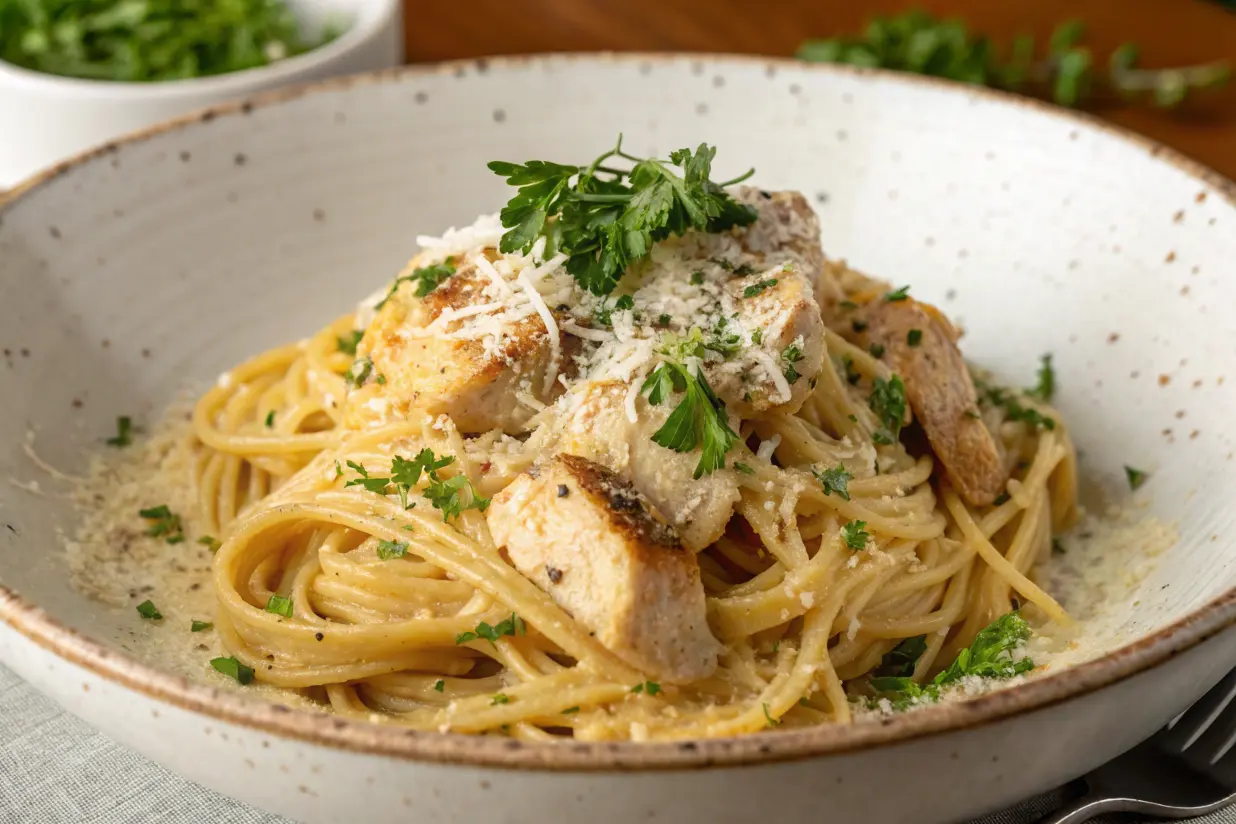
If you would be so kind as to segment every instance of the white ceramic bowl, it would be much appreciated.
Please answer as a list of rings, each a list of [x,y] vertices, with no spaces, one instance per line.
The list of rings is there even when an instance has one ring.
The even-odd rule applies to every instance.
[[[1231,184],[1171,152],[1082,116],[994,93],[903,76],[758,59],[635,55],[517,58],[423,67],[287,92],[161,127],[66,164],[33,182],[0,212],[0,478],[41,482],[43,496],[0,483],[0,661],[115,738],[208,786],[308,822],[632,820],[944,822],[960,820],[1073,777],[1144,737],[1215,682],[1236,660],[1236,542],[1231,531],[1236,485],[1230,410],[1236,407],[1236,278],[1236,205]],[[75,472],[123,413],[147,422],[187,383],[205,381],[261,348],[305,335],[390,278],[413,250],[413,239],[496,209],[510,193],[484,166],[493,159],[580,161],[609,146],[620,130],[633,150],[655,152],[715,141],[722,179],[755,164],[759,185],[805,190],[820,211],[825,249],[944,305],[967,328],[966,352],[1014,384],[1029,380],[1041,352],[1055,352],[1062,410],[1081,449],[1083,473],[1119,490],[1125,463],[1149,470],[1144,510],[1178,525],[1180,538],[1122,600],[1110,602],[1096,640],[1115,652],[1062,673],[964,704],[941,705],[875,723],[699,742],[532,745],[512,740],[418,733],[292,711],[181,679],[129,657],[131,633],[156,631],[130,608],[106,608],[71,589],[57,533],[74,515],[20,445],[30,427],[42,458]]]
[[[289,0],[288,4],[310,29],[316,30],[326,21],[343,21],[349,26],[343,35],[319,49],[260,68],[230,74],[161,83],[124,83],[75,79],[43,74],[0,61],[0,189],[11,187],[29,175],[65,157],[118,136],[200,108],[282,86],[401,65],[403,58],[402,0]]]

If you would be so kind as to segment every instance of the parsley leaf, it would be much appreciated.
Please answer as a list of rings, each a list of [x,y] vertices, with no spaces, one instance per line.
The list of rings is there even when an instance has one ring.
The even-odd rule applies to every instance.
[[[851,550],[857,551],[864,550],[871,535],[866,530],[867,522],[860,520],[853,520],[844,525],[842,529],[842,536],[845,543]]]
[[[1016,611],[1002,616],[978,633],[972,644],[961,651],[955,661],[926,685],[920,685],[905,676],[876,676],[871,679],[872,687],[890,699],[896,707],[903,708],[915,703],[938,700],[944,688],[971,676],[992,679],[1007,679],[1034,669],[1034,662],[1027,656],[1014,661],[1014,650],[1031,635],[1030,627]]]
[[[357,347],[364,335],[364,330],[359,329],[351,331],[347,336],[336,336],[336,345],[338,351],[351,356],[355,356],[357,351]]]
[[[893,375],[888,381],[878,376],[873,381],[873,387],[869,400],[869,406],[881,421],[891,441],[896,441],[899,437],[907,411],[907,403],[904,384],[899,376]]]
[[[409,548],[409,543],[405,542],[396,542],[383,540],[379,540],[377,548],[377,555],[380,560],[388,560],[405,557]]]
[[[722,402],[716,397],[701,371],[691,369],[677,361],[666,360],[661,362],[647,378],[641,388],[641,392],[648,394],[650,403],[658,405],[664,402],[672,391],[683,392],[683,397],[660,428],[651,437],[655,443],[680,453],[690,452],[701,445],[701,455],[693,475],[696,479],[725,467],[725,456],[739,440],[738,435],[729,427]]]
[[[215,670],[234,679],[242,685],[247,685],[254,680],[255,670],[241,663],[234,657],[220,657],[212,659],[210,663]]]
[[[433,689],[441,693],[445,691],[445,683],[444,679],[439,679],[434,682]]]
[[[811,469],[813,475],[821,485],[826,496],[836,493],[840,497],[848,502],[851,498],[848,489],[848,482],[854,477],[840,464],[834,469],[821,470]]]
[[[513,612],[510,617],[493,626],[483,621],[476,626],[475,631],[467,631],[456,636],[455,643],[459,645],[483,638],[496,647],[496,641],[504,636],[526,635],[526,625],[523,619]]]
[[[793,384],[801,377],[800,373],[795,369],[795,364],[803,360],[805,356],[799,343],[796,341],[786,347],[781,354],[780,359],[784,367],[784,376],[789,384]]]
[[[1126,465],[1124,468],[1128,484],[1131,490],[1137,490],[1145,483],[1149,476],[1146,472]]]
[[[195,619],[191,621],[191,632],[195,633],[209,630],[213,628],[214,624],[211,622],[204,622]]]
[[[135,607],[141,617],[148,620],[161,620],[163,616],[151,600],[147,600]]]
[[[1027,392],[1033,397],[1045,403],[1049,403],[1053,398],[1056,386],[1055,376],[1051,354],[1046,354],[1041,357],[1041,363],[1037,375],[1037,383],[1035,387]]]
[[[768,279],[746,287],[743,292],[743,298],[750,298],[758,296],[769,288],[778,285],[778,279]]]
[[[387,294],[374,308],[379,311],[396,293],[403,283],[416,283],[414,295],[423,299],[443,282],[455,274],[454,257],[448,257],[444,262],[414,269],[410,274],[397,277],[391,286]]]
[[[345,383],[350,387],[357,388],[363,385],[368,379],[372,373],[373,369],[373,361],[368,357],[356,360],[344,375]]]
[[[479,496],[466,476],[461,474],[443,481],[432,470],[429,474],[429,482],[423,493],[435,509],[442,511],[444,520],[449,520],[451,516],[457,517],[465,511],[471,509],[476,509],[483,512],[488,508],[491,499]]]
[[[265,607],[265,611],[282,616],[286,618],[291,618],[293,614],[293,605],[291,599],[277,595],[271,595]]]
[[[171,512],[167,505],[159,506],[140,510],[138,514],[142,518],[152,522],[145,534],[152,537],[164,537],[167,543],[172,544],[182,543],[185,539],[182,522],[180,516]]]
[[[695,151],[683,149],[672,152],[668,161],[635,157],[622,151],[621,136],[616,146],[583,167],[534,160],[521,164],[499,161],[490,162],[487,167],[519,190],[501,211],[500,219],[507,230],[500,243],[500,251],[528,253],[539,238],[546,238],[546,254],[560,252],[567,255],[567,269],[581,287],[601,296],[610,293],[629,266],[646,257],[654,243],[691,230],[718,232],[752,223],[757,218],[755,210],[732,199],[721,185],[709,180],[715,149],[702,143]],[[603,163],[615,157],[632,163],[630,170],[616,169]]]
[[[371,477],[366,467],[352,460],[347,460],[347,466],[357,472],[360,477],[345,481],[345,487],[360,486],[369,491],[378,494],[384,495],[387,488],[392,482],[390,477]]]
[[[907,677],[912,676],[918,661],[927,649],[926,635],[919,635],[902,640],[890,651],[883,656],[881,663],[876,670],[875,675],[883,677]]]
[[[119,448],[127,447],[133,443],[133,432],[132,419],[128,416],[121,416],[116,419],[117,435],[106,440],[107,445]]]

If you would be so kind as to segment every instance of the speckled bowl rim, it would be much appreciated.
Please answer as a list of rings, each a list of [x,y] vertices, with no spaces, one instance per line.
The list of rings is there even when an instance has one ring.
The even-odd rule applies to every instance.
[[[1236,623],[1236,586],[1165,628],[1099,658],[1023,684],[966,701],[936,705],[913,712],[849,725],[831,725],[759,735],[669,742],[540,742],[417,731],[297,710],[219,690],[156,670],[84,637],[6,587],[0,585],[0,619],[39,646],[110,681],[160,701],[227,722],[332,748],[407,760],[475,766],[581,772],[696,769],[795,760],[843,753],[986,724],[1017,713],[1048,707],[1130,677],[1173,658]],[[101,156],[161,134],[278,105],[318,91],[334,91],[417,76],[452,74],[463,77],[471,67],[479,73],[539,65],[728,64],[833,74],[878,76],[885,83],[923,85],[995,104],[1021,106],[1075,125],[1080,130],[1107,132],[1182,170],[1236,209],[1236,184],[1200,163],[1154,141],[1088,115],[1011,94],[919,76],[853,67],[803,63],[792,59],[725,54],[632,52],[555,54],[485,58],[407,66],[273,91],[200,111],[137,132],[64,161],[27,180],[0,199],[0,220],[32,191]]]

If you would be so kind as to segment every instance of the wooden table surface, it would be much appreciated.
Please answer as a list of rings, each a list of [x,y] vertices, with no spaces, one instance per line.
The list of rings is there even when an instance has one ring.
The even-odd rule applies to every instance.
[[[489,55],[554,51],[633,50],[727,52],[789,56],[804,38],[860,32],[870,15],[922,8],[937,14],[963,17],[973,29],[1005,43],[1022,31],[1045,39],[1057,22],[1075,17],[1088,24],[1086,43],[1101,60],[1118,44],[1132,40],[1141,47],[1142,65],[1153,67],[1187,65],[1225,57],[1236,66],[1236,13],[1211,0],[918,0],[586,0],[475,0],[431,3],[408,0],[406,31],[408,60],[414,62]],[[1148,106],[1109,105],[1096,111],[1105,118],[1162,141],[1236,180],[1236,81],[1175,113],[1165,113]]]

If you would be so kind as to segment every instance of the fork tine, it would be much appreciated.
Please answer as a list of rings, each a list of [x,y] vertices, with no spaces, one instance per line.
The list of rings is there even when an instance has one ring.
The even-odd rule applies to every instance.
[[[1236,669],[1226,675],[1219,683],[1183,713],[1168,724],[1166,731],[1161,734],[1160,746],[1169,752],[1181,753],[1193,746],[1222,715],[1236,697]],[[1229,743],[1221,750],[1219,758],[1233,745]]]

